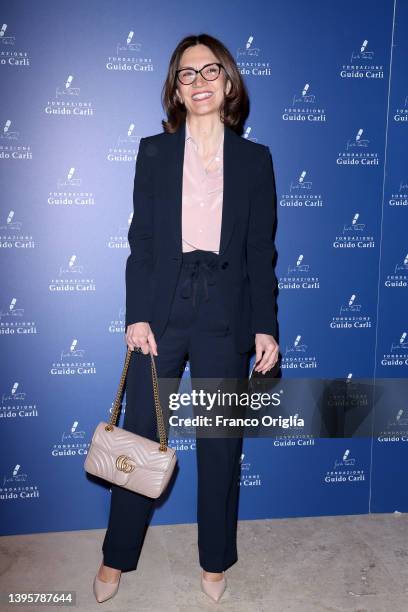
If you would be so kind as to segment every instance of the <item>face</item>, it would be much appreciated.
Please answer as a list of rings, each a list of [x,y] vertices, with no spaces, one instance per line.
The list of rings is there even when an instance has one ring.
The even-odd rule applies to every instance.
[[[226,78],[224,69],[221,70],[217,80],[209,81],[203,78],[201,74],[197,74],[194,82],[189,85],[184,85],[177,81],[177,85],[176,94],[181,102],[185,104],[187,115],[189,114],[198,116],[212,114],[219,116],[219,110],[224,100],[224,95],[230,91],[231,84]],[[198,70],[202,68],[207,64],[215,62],[219,62],[219,60],[207,46],[200,44],[188,48],[183,53],[179,64],[178,69],[191,67]],[[199,94],[210,94],[204,97]]]

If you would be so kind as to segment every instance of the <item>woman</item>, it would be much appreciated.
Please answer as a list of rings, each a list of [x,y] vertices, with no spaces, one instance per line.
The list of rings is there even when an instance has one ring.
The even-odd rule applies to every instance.
[[[154,354],[158,376],[180,379],[188,357],[191,377],[248,377],[249,350],[256,344],[256,370],[264,374],[276,364],[279,348],[276,339],[275,291],[276,281],[272,262],[275,251],[272,235],[274,221],[275,187],[269,148],[239,137],[248,107],[247,94],[235,61],[222,43],[207,34],[185,37],[173,52],[163,92],[163,103],[168,119],[163,121],[164,133],[141,139],[136,165],[134,188],[134,215],[129,231],[130,254],[126,266],[126,344],[133,351],[127,377],[127,405],[124,428],[152,439],[156,437],[149,352]],[[226,588],[225,570],[237,561],[236,537],[241,438],[224,439],[197,437],[196,450],[198,473],[197,515],[199,560],[202,570],[201,589],[217,602]],[[97,601],[105,601],[117,592],[121,571],[136,568],[154,500],[113,485],[109,523],[103,545],[104,559],[93,582]]]

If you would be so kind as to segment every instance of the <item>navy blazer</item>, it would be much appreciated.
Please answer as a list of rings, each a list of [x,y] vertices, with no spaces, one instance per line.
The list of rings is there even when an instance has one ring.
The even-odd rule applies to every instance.
[[[273,234],[276,212],[276,194],[272,158],[268,147],[243,138],[224,124],[224,177],[219,279],[220,287],[238,352],[248,352],[254,344],[255,333],[277,334],[274,261],[275,249]],[[126,327],[132,323],[144,321],[149,323],[157,341],[165,330],[181,266],[182,252],[182,192],[185,137],[185,121],[174,134],[163,133],[141,138],[136,163],[133,198],[134,212],[128,235],[131,252],[126,263]]]

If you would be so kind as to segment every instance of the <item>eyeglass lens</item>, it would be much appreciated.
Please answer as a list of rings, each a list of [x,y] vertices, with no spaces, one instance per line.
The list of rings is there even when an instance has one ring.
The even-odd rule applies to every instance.
[[[216,64],[210,64],[205,67],[200,71],[202,75],[205,79],[209,81],[214,80],[218,77],[220,71],[220,67]],[[188,69],[182,70],[178,73],[179,78],[183,84],[191,84],[195,79],[197,74],[194,70],[186,68]]]

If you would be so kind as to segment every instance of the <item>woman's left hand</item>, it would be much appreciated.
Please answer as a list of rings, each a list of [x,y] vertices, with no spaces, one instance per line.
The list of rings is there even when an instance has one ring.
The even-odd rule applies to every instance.
[[[261,333],[256,333],[255,337],[256,357],[256,362],[255,371],[265,373],[274,367],[278,359],[279,351],[279,346],[272,335]]]

